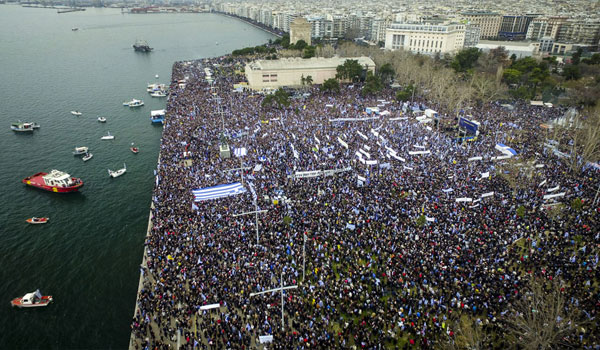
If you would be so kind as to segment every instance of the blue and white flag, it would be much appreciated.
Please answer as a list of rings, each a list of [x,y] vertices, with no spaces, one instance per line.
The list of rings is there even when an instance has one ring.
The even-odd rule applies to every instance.
[[[196,189],[191,192],[194,194],[194,201],[197,202],[231,196],[243,193],[247,191],[242,185],[241,183],[237,182],[236,183],[226,184],[211,187],[200,189]]]
[[[236,148],[234,151],[234,155],[237,157],[241,157],[247,155],[247,149],[244,147],[240,147],[242,148]]]

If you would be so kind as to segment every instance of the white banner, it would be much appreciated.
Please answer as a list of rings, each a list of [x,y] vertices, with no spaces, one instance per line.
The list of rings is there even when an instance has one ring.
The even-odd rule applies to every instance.
[[[489,193],[485,193],[480,196],[481,198],[485,198],[491,196],[493,196],[495,192],[487,192]]]
[[[357,179],[361,181],[366,182],[366,178],[359,175],[357,175]]]
[[[565,195],[567,193],[565,192],[560,192],[562,193],[548,195],[544,195],[543,198],[545,200],[546,200],[557,197],[561,197]]]
[[[411,151],[410,150],[409,155],[423,155],[432,153],[428,150],[426,151]]]
[[[357,131],[357,134],[363,138],[363,139],[368,140],[368,137],[359,131]]]
[[[379,116],[374,116],[374,117],[356,118],[343,118],[329,119],[329,122],[348,121],[365,121],[379,119]]]
[[[376,160],[367,160],[366,163],[368,165],[374,165],[378,163],[378,161]]]
[[[208,304],[210,305],[205,305],[200,307],[199,310],[211,310],[209,309],[219,308],[220,306],[220,304]]]
[[[379,135],[379,133],[373,129],[371,129],[371,133],[376,137],[380,136]]]
[[[542,181],[538,186],[539,187],[543,186],[547,181],[546,179]]]
[[[261,344],[266,343],[271,343],[273,340],[273,335],[266,335],[262,336],[259,336],[259,341]]]
[[[560,187],[558,184],[556,187],[549,189],[547,189],[547,192],[550,193],[556,191],[560,189]]]
[[[345,142],[339,137],[337,138],[339,142],[344,148],[348,149],[348,144]]]
[[[395,118],[391,118],[388,120],[392,121],[403,120],[408,120],[408,117],[396,117]]]
[[[369,159],[371,158],[370,154],[362,149],[359,149],[359,153],[360,152],[366,156],[368,160]]]
[[[462,198],[456,198],[456,202],[472,202],[472,198],[464,197]]]
[[[468,158],[468,162],[476,161],[484,159],[480,156],[476,156],[478,157],[474,157]]]
[[[390,156],[394,158],[403,162],[407,161],[404,158],[400,157],[395,154],[391,154],[390,152]]]
[[[322,175],[323,172],[320,170],[315,170],[317,171],[312,171],[296,172],[294,176],[297,178],[304,178],[317,177],[321,175]]]

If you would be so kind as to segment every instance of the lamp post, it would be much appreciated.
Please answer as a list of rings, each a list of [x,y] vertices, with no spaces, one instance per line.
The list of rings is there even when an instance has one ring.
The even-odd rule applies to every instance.
[[[256,235],[256,243],[258,246],[259,242],[259,238],[258,221],[258,214],[267,212],[269,210],[258,210],[257,200],[256,202],[255,200],[255,211],[246,212],[232,215],[234,217],[242,216],[243,215],[254,214],[256,215],[255,219]]]
[[[281,287],[268,290],[262,292],[254,293],[250,293],[250,297],[267,293],[274,292],[280,292],[281,294],[281,314],[282,330],[284,330],[284,300],[283,291],[287,289],[293,289],[297,288],[297,285],[289,286],[283,286],[283,272],[282,270],[281,277]]]

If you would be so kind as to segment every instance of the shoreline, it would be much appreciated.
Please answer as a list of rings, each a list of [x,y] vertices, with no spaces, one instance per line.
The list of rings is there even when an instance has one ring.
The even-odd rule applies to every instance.
[[[282,38],[282,35],[266,28],[258,25],[246,19],[241,17],[235,16],[225,13],[216,11],[213,11],[209,13],[211,13],[225,16],[231,18],[239,20],[244,22],[257,28],[276,36],[279,38]]]

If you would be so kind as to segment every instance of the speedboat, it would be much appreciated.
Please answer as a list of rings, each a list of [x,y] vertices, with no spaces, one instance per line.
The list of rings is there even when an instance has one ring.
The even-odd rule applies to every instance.
[[[14,307],[25,308],[39,307],[46,306],[53,301],[52,296],[42,296],[39,290],[34,291],[36,292],[27,293],[22,297],[13,299],[10,304]]]
[[[162,90],[158,90],[152,93],[151,94],[152,97],[165,97],[167,96],[165,92]]]
[[[142,100],[132,99],[131,101],[125,102],[123,104],[124,106],[133,107],[139,107],[144,105],[144,103]]]
[[[126,172],[126,166],[124,163],[124,168],[120,169],[116,171],[110,171],[112,170],[108,169],[109,176],[113,178],[114,178],[118,177],[122,175]]]
[[[58,170],[52,170],[50,173],[40,172],[31,176],[27,177],[22,180],[24,184],[45,190],[57,193],[65,193],[78,191],[84,184],[81,179],[73,177],[66,173]]]
[[[154,83],[152,84],[148,84],[147,88],[147,92],[151,93],[156,91],[161,90],[165,91],[166,89],[166,84]]]
[[[33,122],[32,124],[31,122],[33,129],[38,129],[42,126],[40,124]]]
[[[74,27],[73,26],[72,31],[76,31],[80,29],[78,27]]]
[[[159,77],[158,73],[157,75],[156,73],[155,78],[158,79]]]
[[[82,158],[82,159],[84,162],[87,161],[93,157],[93,154],[91,153],[85,153],[85,154]]]
[[[98,122],[103,123],[107,122],[106,121],[106,118],[104,117],[98,117]]]
[[[82,114],[81,112],[77,111],[71,111],[71,114],[77,116],[81,116]]]
[[[11,130],[15,131],[16,132],[33,132],[35,127],[34,123],[27,123],[20,122],[16,123],[12,123],[11,126]]]
[[[140,153],[139,152],[139,148],[134,146],[134,143],[132,143],[130,149],[134,154]]]
[[[48,222],[49,218],[45,217],[39,217],[41,218],[35,217],[33,217],[28,219],[25,221],[31,224],[44,224]]]
[[[87,153],[88,151],[88,147],[83,146],[81,147],[76,147],[74,151],[73,150],[73,155],[82,155]]]
[[[102,140],[112,140],[116,137],[115,136],[110,134],[110,132],[108,132],[106,136],[102,136],[101,139]]]

